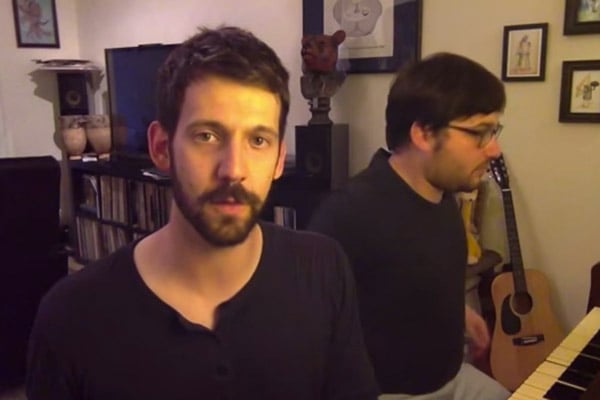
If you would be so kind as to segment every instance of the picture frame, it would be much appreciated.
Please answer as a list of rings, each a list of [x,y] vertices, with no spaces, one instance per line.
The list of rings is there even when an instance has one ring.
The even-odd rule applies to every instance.
[[[511,25],[504,27],[503,36],[502,65],[502,81],[545,81],[545,75],[546,55],[547,45],[548,23],[532,23],[534,24]]]
[[[563,31],[563,35],[574,35],[600,33],[600,1],[596,0],[566,0],[565,5],[565,9]]]
[[[58,27],[56,15],[56,9],[55,0],[12,0],[17,46],[25,48],[60,48]]]
[[[331,34],[340,29],[346,31],[346,40],[338,47],[340,61],[346,73],[378,73],[395,72],[402,64],[420,59],[421,41],[422,0],[362,0],[352,3],[353,10],[343,10],[344,1],[340,0],[303,0],[303,35],[312,34]]]
[[[600,123],[600,59],[598,60],[587,60],[563,61],[560,99],[559,122]]]

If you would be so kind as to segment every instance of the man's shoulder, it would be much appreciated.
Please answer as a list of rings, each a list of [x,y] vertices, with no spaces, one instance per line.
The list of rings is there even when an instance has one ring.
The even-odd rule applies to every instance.
[[[321,233],[307,230],[297,230],[284,227],[270,223],[262,223],[263,230],[268,239],[272,244],[276,244],[280,249],[293,253],[303,253],[314,250],[336,250],[339,246],[335,240]]]
[[[282,287],[295,287],[328,288],[325,292],[317,289],[316,293],[324,293],[337,288],[349,279],[350,272],[347,256],[341,246],[335,239],[317,232],[293,230],[276,226],[271,226],[270,234],[266,237],[264,259],[270,277]]]
[[[343,267],[347,262],[346,256],[344,251],[336,239],[319,232],[304,230],[294,230],[281,227],[275,225],[271,225],[272,229],[266,243],[266,250],[270,256],[269,259],[276,263],[289,266],[290,271],[294,266],[302,270],[311,269],[315,269],[325,271],[333,271]]]
[[[91,263],[80,270],[69,275],[59,281],[49,290],[40,303],[38,314],[39,318],[63,318],[70,319],[79,314],[91,312],[91,305],[96,307],[105,299],[111,298],[113,291],[120,283],[120,275],[126,272],[127,264],[130,265],[132,246],[129,245],[106,257]]]

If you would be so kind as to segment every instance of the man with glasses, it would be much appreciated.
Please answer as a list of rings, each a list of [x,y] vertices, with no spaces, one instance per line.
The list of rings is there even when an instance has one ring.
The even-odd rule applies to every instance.
[[[311,220],[309,228],[331,236],[339,241],[349,256],[357,281],[361,320],[367,346],[383,394],[380,399],[507,399],[510,393],[496,382],[463,361],[465,331],[471,339],[471,352],[480,353],[489,345],[489,334],[484,320],[465,303],[465,270],[467,259],[465,231],[453,193],[477,189],[491,159],[501,155],[497,137],[501,130],[499,119],[505,106],[504,85],[481,65],[461,56],[441,52],[405,67],[398,74],[389,91],[386,112],[386,139],[388,150],[378,150],[367,168],[351,179],[344,189],[334,193],[321,205]]]

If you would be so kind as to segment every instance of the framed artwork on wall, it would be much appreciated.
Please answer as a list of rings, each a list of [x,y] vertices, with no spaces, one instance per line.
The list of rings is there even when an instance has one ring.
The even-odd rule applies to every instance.
[[[534,23],[536,24],[515,25],[505,26],[503,37],[502,76],[502,80],[507,81],[543,81],[545,77],[546,54],[548,27],[548,23]]]
[[[600,60],[579,60],[577,61],[564,61],[562,65],[562,75],[560,101],[559,122],[589,122],[600,123]]]
[[[19,47],[60,48],[58,29],[56,14],[55,0],[12,0],[17,46]]]
[[[571,35],[596,33],[600,33],[600,0],[566,0],[565,5],[564,25],[563,30],[564,35]]]
[[[339,48],[339,57],[347,73],[369,73],[394,72],[405,62],[420,59],[421,27],[422,0],[303,0],[303,34],[331,34],[340,29],[345,31],[346,38]]]

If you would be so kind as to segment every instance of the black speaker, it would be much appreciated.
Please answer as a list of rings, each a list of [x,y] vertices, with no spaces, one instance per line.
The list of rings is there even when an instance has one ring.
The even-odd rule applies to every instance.
[[[60,109],[60,115],[86,115],[92,113],[90,102],[92,98],[86,75],[84,72],[70,72],[68,73],[58,73],[58,82]]]
[[[333,124],[331,125],[318,125],[296,126],[295,138],[296,142],[296,169],[298,174],[321,180],[327,181],[329,188],[334,189],[340,187],[347,181],[348,175],[349,141],[349,130],[347,124]]]

